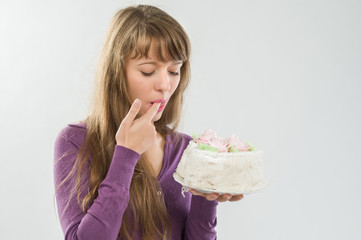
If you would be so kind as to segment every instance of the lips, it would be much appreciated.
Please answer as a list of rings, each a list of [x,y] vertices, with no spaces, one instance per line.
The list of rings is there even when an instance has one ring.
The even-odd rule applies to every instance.
[[[159,106],[158,112],[161,112],[165,106],[166,100],[164,99],[157,99],[159,100],[152,101],[151,104],[152,105],[155,103],[161,103],[160,108]]]
[[[160,103],[164,103],[167,101],[164,99],[159,99],[151,102],[153,105],[153,103],[157,103],[162,102]]]

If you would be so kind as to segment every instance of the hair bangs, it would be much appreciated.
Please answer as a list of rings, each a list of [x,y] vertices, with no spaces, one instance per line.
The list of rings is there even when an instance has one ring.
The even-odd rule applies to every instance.
[[[148,26],[144,29],[138,29],[138,34],[136,34],[135,45],[133,50],[131,50],[132,54],[130,54],[132,59],[141,58],[149,58],[149,51],[153,43],[155,46],[156,52],[156,56],[159,60],[163,62],[169,61],[187,61],[189,57],[189,51],[187,48],[187,44],[184,36],[182,36],[177,31],[165,28],[161,29],[155,25]]]

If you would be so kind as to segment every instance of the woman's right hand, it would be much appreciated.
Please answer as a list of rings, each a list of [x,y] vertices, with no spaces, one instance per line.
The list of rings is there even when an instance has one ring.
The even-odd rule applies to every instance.
[[[133,103],[128,113],[121,123],[115,136],[117,145],[123,146],[133,150],[140,154],[141,154],[148,150],[155,142],[157,133],[154,125],[152,121],[158,110],[161,103],[154,103],[146,113],[142,116],[137,119],[135,119],[141,107],[141,101],[137,98]]]

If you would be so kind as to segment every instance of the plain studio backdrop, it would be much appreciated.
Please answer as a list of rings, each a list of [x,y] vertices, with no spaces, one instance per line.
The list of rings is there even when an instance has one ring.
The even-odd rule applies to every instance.
[[[68,124],[85,118],[93,85],[95,67],[110,19],[120,8],[138,3],[153,4],[165,10],[182,24],[190,37],[192,45],[192,74],[191,83],[185,97],[183,120],[179,130],[188,134],[201,133],[209,127],[222,136],[229,136],[234,133],[244,140],[248,140],[264,151],[264,174],[270,181],[268,188],[257,193],[247,195],[239,202],[218,204],[218,239],[274,240],[307,239],[361,239],[361,233],[361,173],[361,161],[359,152],[361,132],[360,92],[361,84],[361,4],[359,0],[249,1],[136,1],[9,1],[0,2],[0,71],[1,87],[0,102],[1,110],[0,239],[8,240],[17,239],[64,239],[54,205],[53,158],[54,141],[60,130]]]

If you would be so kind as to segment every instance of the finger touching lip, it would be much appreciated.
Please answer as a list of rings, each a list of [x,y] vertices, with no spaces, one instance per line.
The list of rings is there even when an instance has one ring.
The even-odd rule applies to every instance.
[[[161,103],[160,108],[164,107],[165,103],[166,105],[166,101],[167,100],[161,99],[153,101],[152,101],[149,106],[151,106],[155,103]]]
[[[158,99],[156,100],[155,100],[151,102],[152,104],[155,103],[160,103],[158,102],[163,103],[167,102],[166,101],[165,99]]]

